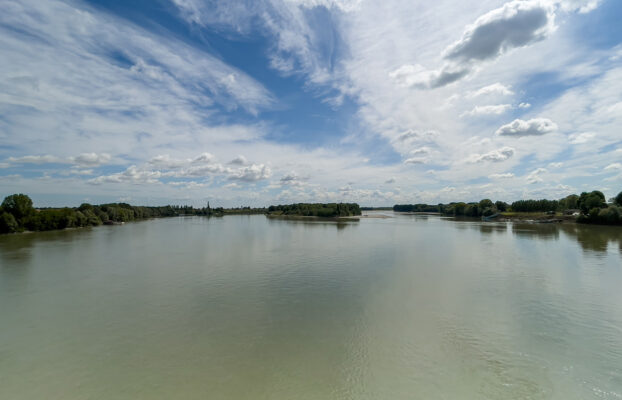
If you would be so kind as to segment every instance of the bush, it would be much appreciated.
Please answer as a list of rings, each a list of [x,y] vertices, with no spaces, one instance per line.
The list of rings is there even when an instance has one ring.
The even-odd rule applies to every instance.
[[[2,212],[0,215],[0,233],[13,233],[18,231],[19,226],[16,220],[13,215],[7,212]]]

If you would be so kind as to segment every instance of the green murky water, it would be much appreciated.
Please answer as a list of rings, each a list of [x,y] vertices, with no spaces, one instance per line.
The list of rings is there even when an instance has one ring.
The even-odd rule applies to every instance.
[[[497,224],[455,221],[433,217],[400,215],[387,219],[365,219],[341,224],[269,220],[262,216],[231,216],[220,219],[173,218],[83,230],[0,236],[0,399],[544,399],[622,399],[622,228],[564,225]]]

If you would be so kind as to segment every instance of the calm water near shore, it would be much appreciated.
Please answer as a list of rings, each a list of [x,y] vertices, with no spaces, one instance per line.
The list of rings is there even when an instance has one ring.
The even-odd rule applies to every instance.
[[[0,399],[506,399],[622,399],[622,227],[456,221],[436,216],[396,215],[392,218],[334,222],[272,220],[255,215],[206,219],[201,217],[172,218],[79,230],[0,236]]]

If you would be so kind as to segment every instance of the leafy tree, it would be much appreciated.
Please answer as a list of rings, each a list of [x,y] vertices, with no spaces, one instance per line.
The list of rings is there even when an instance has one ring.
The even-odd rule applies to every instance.
[[[618,206],[622,206],[622,192],[620,192],[614,199],[614,204]]]
[[[304,216],[331,217],[361,215],[361,211],[359,205],[354,203],[313,203],[297,203],[297,204],[270,206],[268,209],[268,215],[281,215]]]
[[[13,215],[7,212],[2,212],[0,215],[0,233],[13,233],[18,231],[19,227],[17,222]]]
[[[581,210],[584,214],[592,213],[592,209],[600,209],[606,207],[606,202],[605,197],[603,193],[599,191],[593,191],[589,193],[585,192],[580,194],[578,201],[578,205]]]
[[[513,202],[511,206],[512,211],[519,212],[539,212],[556,211],[559,206],[559,202],[555,200],[550,200],[543,199],[539,200],[521,200]]]
[[[495,204],[495,206],[499,212],[502,212],[507,211],[507,210],[509,206],[508,204],[502,201],[496,201]]]
[[[13,215],[17,221],[18,221],[29,215],[33,214],[35,212],[32,201],[27,195],[21,194],[13,194],[5,198],[2,204],[2,208],[7,212]]]
[[[572,194],[560,200],[560,207],[561,211],[562,211],[570,209],[577,209],[579,208],[578,204],[579,198],[579,196],[575,194]]]

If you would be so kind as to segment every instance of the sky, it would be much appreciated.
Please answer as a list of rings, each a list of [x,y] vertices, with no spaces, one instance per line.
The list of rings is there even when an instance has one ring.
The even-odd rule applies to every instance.
[[[296,202],[355,202],[368,206],[388,206],[398,203],[433,203],[487,199],[507,201],[530,198],[559,198],[584,191],[602,190],[609,199],[622,190],[622,2],[618,0],[481,0],[476,2],[404,0],[66,0],[0,0],[0,196],[26,192],[39,207],[122,201],[138,205],[185,204],[223,206],[263,206]]]

